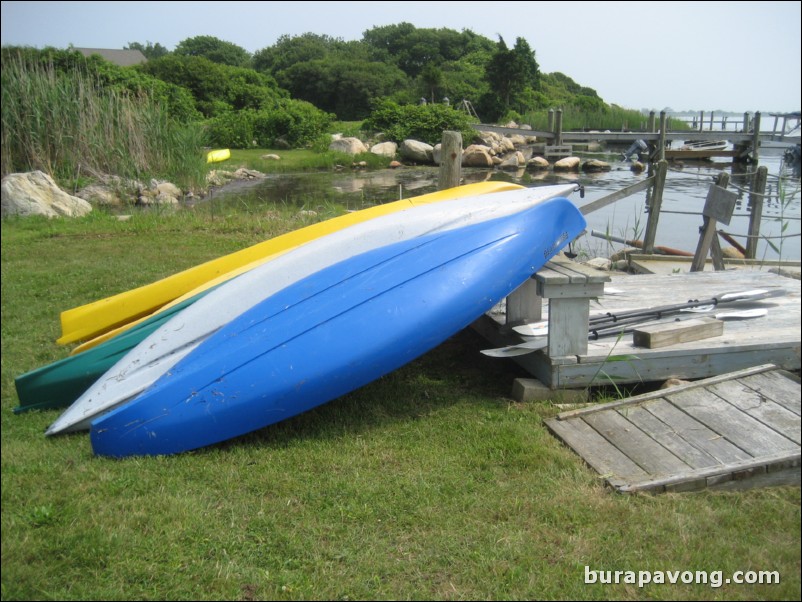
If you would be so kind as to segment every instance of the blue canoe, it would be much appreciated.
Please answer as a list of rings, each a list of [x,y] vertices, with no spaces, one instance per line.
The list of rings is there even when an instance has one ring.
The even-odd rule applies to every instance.
[[[94,453],[105,456],[158,455],[178,453],[218,443],[290,418],[354,390],[410,362],[463,329],[530,278],[541,266],[585,229],[585,219],[568,199],[557,197],[510,216],[389,245],[346,259],[276,292],[217,331],[137,397],[92,422],[90,436]]]

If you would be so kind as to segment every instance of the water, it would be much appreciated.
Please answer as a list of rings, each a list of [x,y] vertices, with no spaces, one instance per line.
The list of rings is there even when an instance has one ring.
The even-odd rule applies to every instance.
[[[313,210],[329,203],[337,203],[355,209],[437,191],[438,167],[422,166],[370,171],[350,171],[269,175],[266,179],[214,193],[213,200],[219,203],[273,204],[283,203]],[[730,225],[719,224],[719,228],[729,233],[744,246],[749,223],[748,192],[744,192],[750,175],[758,166],[698,161],[681,165],[670,163],[655,244],[694,253],[697,245],[702,218],[701,213],[709,188],[717,174],[723,171],[731,174],[730,188],[740,195]],[[759,241],[757,259],[800,260],[800,181],[798,169],[795,174],[785,165],[779,151],[761,153],[760,165],[768,168],[767,196],[764,202],[761,234],[766,237],[786,236]],[[490,169],[463,169],[464,184],[492,180],[512,181],[527,187],[576,181],[586,187],[584,200],[575,192],[570,198],[580,207],[648,177],[646,173],[633,174],[628,163],[620,162],[620,154],[597,157],[612,163],[612,171],[596,174],[539,172],[506,172]],[[588,233],[576,241],[575,249],[584,250],[593,255],[607,256],[624,246],[589,235],[591,229],[629,240],[643,238],[647,220],[647,193],[643,191],[587,215]]]

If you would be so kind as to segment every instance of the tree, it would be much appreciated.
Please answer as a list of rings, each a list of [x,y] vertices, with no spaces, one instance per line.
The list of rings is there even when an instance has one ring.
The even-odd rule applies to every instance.
[[[218,64],[202,57],[184,56],[171,53],[157,60],[149,61],[137,68],[163,81],[175,84],[189,90],[194,97],[197,109],[205,116],[209,117],[230,110],[259,109],[277,99],[288,96],[285,90],[280,90],[274,79],[251,69]]]
[[[131,42],[123,49],[139,50],[146,58],[150,60],[159,58],[169,53],[168,49],[158,43],[153,44],[149,41],[144,45],[138,42]]]
[[[486,68],[486,77],[490,87],[490,91],[485,96],[482,102],[483,111],[499,116],[511,109],[526,111],[526,99],[532,97],[532,93],[537,91],[539,82],[539,67],[535,59],[535,54],[525,39],[518,37],[515,45],[512,49],[508,48],[503,38],[499,36],[497,48]]]
[[[176,55],[183,56],[203,57],[215,63],[238,67],[250,66],[251,55],[243,48],[233,43],[224,41],[212,36],[197,36],[180,41],[174,52]]]
[[[286,69],[278,74],[279,84],[290,92],[293,97],[307,101],[327,112],[335,113],[339,119],[348,120],[363,119],[368,115],[372,102],[376,99],[388,96],[405,85],[407,81],[403,72],[391,65],[360,60],[347,60],[335,57],[298,63]]]
[[[426,93],[430,98],[431,102],[435,103],[435,93],[443,84],[443,71],[433,63],[427,63],[421,71],[419,78]]]
[[[264,48],[256,52],[253,57],[253,67],[258,71],[275,76],[281,72],[297,64],[326,58],[342,41],[327,36],[310,33],[306,33],[299,36],[282,35],[273,46]]]

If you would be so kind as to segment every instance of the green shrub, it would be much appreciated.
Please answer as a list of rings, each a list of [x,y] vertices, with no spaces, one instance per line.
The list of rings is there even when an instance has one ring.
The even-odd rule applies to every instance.
[[[233,148],[247,148],[254,144],[263,148],[273,148],[279,139],[294,147],[300,147],[312,144],[324,133],[331,123],[333,116],[317,109],[309,103],[302,101],[281,99],[271,109],[232,111],[222,114],[206,122],[209,145]]]
[[[473,137],[474,131],[471,125],[472,119],[465,113],[443,104],[409,105],[402,106],[390,101],[385,100],[378,103],[363,125],[363,129],[370,131],[383,132],[388,139],[399,143],[407,139],[413,139],[432,144],[440,142],[444,130],[461,131],[464,140]]]

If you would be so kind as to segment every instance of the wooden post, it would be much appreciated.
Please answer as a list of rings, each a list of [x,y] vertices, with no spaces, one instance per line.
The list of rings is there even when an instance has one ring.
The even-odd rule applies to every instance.
[[[704,111],[700,111],[699,126],[699,132],[702,132],[704,127]]]
[[[718,236],[714,236],[711,242],[711,255],[715,271],[723,271],[725,268],[719,237]],[[726,190],[730,179],[730,174],[724,172],[720,172],[715,181],[716,185]]]
[[[649,116],[648,127],[648,131],[653,134],[656,130],[656,120],[655,113],[654,111],[650,111]]]
[[[548,116],[547,131],[554,133],[554,110],[549,108],[548,112]]]
[[[558,109],[556,112],[555,131],[555,138],[554,145],[558,146],[562,146],[562,109]]]
[[[714,255],[714,263],[715,269],[720,270],[724,268],[717,237],[716,228],[717,220],[729,225],[738,195],[715,184],[710,187],[703,212],[703,228],[691,266],[690,272],[702,271],[711,248],[715,243],[718,253]],[[719,178],[721,182],[729,183],[729,176],[725,179]]]
[[[653,253],[657,227],[661,208],[667,170],[667,161],[663,159],[658,162],[655,170],[654,181],[649,207],[649,214],[643,244],[643,249],[645,254],[649,254]]]
[[[444,131],[441,144],[441,158],[439,174],[438,189],[441,190],[459,186],[461,179],[462,139],[461,133],[456,131]]]
[[[749,111],[744,113],[743,122],[743,127],[742,131],[746,134],[749,130],[750,126],[750,115]]]
[[[746,250],[746,258],[755,260],[758,242],[758,237],[760,233],[763,205],[767,179],[767,167],[761,166],[757,170],[752,182],[749,198],[750,213],[750,217]]]
[[[761,116],[760,112],[756,112],[752,121],[753,125],[753,136],[752,140],[753,156],[753,160],[756,164],[759,159],[760,135],[760,126]]]
[[[667,122],[668,124],[667,116],[665,111],[661,111],[660,116],[660,134],[658,142],[659,149],[658,158],[659,161],[664,161],[665,159],[666,136],[667,130]]]

